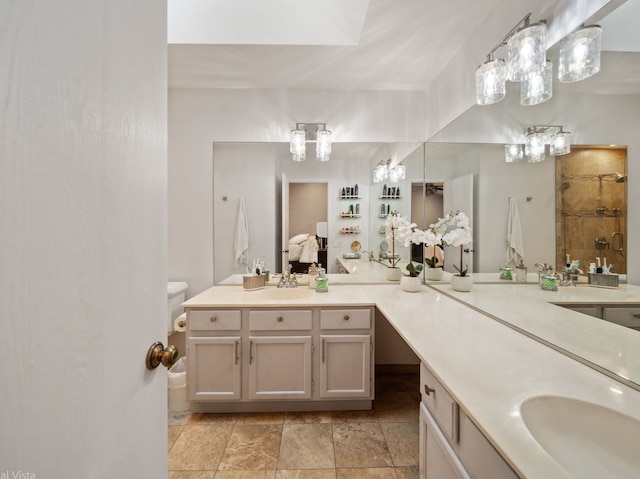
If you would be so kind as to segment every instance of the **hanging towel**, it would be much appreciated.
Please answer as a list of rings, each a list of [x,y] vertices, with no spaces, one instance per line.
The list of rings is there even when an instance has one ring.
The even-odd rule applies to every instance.
[[[248,223],[245,205],[245,197],[240,198],[236,227],[234,247],[235,267],[245,266],[248,264],[248,256],[249,238]]]
[[[517,204],[515,198],[509,196],[509,210],[507,230],[507,242],[506,263],[510,266],[517,266],[520,262],[524,260],[524,253],[522,237],[521,224]]]

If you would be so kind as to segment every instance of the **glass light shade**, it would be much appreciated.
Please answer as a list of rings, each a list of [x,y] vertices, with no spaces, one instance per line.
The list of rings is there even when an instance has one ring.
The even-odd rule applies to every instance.
[[[601,37],[601,27],[597,25],[590,25],[582,28],[564,38],[560,43],[558,65],[558,78],[561,82],[566,83],[574,82],[586,79],[596,74],[600,69]]]
[[[530,106],[539,104],[549,100],[552,96],[552,71],[553,69],[551,61],[546,61],[542,69],[529,75],[521,84],[521,93],[520,104],[524,106]]]
[[[495,103],[503,99],[506,94],[506,64],[504,60],[500,59],[490,59],[477,68],[475,73],[476,85],[476,103],[479,105],[487,105]]]
[[[306,135],[304,130],[298,129],[294,129],[290,131],[290,151],[292,154],[292,159],[295,161],[304,161],[306,154]]]
[[[387,178],[387,166],[379,163],[373,171],[373,179],[374,183],[379,183],[383,181]]]
[[[401,180],[405,179],[405,166],[400,164],[398,164],[392,168],[388,171],[388,175],[390,182],[395,183],[396,183]]]
[[[327,130],[318,130],[316,133],[316,159],[319,161],[327,161],[330,159],[331,147],[331,139],[332,135],[331,131]]]
[[[526,27],[520,30],[511,36],[507,43],[507,58],[508,80],[515,82],[519,82],[525,80],[530,74],[540,70],[545,65],[546,59],[546,24],[538,23]]]
[[[545,136],[543,132],[534,132],[527,134],[525,144],[525,154],[529,163],[532,163],[544,161],[545,157],[545,144],[544,140]]]
[[[519,161],[523,159],[523,150],[522,145],[518,144],[506,144],[505,147],[505,160],[507,163],[511,163]]]
[[[550,156],[556,156],[565,155],[571,152],[570,151],[571,133],[569,132],[560,131],[551,137],[550,144]]]

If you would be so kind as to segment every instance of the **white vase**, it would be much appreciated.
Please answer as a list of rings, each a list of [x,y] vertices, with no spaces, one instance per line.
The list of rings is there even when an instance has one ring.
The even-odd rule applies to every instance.
[[[451,285],[453,290],[461,292],[467,292],[471,291],[473,284],[473,280],[471,276],[467,276],[453,275],[451,279]]]
[[[439,281],[442,279],[443,275],[443,271],[442,267],[434,267],[436,268],[427,267],[425,270],[425,279],[428,280],[435,281]]]
[[[389,281],[399,281],[402,276],[403,276],[401,271],[399,268],[395,267],[389,267],[385,269],[385,278]]]
[[[416,277],[406,276],[403,275],[400,280],[401,289],[407,292],[417,292],[421,290],[422,286],[420,277]]]

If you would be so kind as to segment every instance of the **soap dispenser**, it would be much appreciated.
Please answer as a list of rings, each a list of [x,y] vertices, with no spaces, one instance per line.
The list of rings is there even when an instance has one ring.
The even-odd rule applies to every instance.
[[[523,264],[523,260],[520,260],[520,262],[516,267],[516,281],[521,282],[526,282],[527,278],[527,267]]]
[[[328,278],[326,275],[326,271],[320,264],[317,271],[319,275],[315,278],[316,292],[328,292]]]

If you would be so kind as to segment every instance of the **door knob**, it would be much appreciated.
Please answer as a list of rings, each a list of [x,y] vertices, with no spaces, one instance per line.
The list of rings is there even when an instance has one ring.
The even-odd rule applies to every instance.
[[[165,348],[161,342],[155,342],[148,350],[146,358],[146,365],[147,369],[152,370],[159,366],[161,363],[168,368],[174,364],[178,358],[178,349],[172,345]]]

